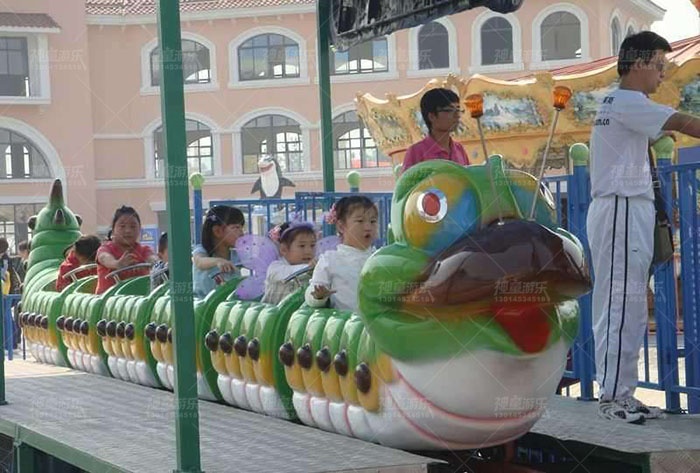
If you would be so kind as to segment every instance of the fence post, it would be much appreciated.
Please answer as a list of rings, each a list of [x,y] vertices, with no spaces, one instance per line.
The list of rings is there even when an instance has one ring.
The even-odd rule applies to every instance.
[[[585,256],[592,274],[592,268],[586,230],[586,221],[587,213],[590,202],[590,189],[588,169],[589,149],[585,144],[577,143],[570,147],[569,156],[574,165],[573,174],[568,184],[569,204],[569,230],[579,238],[584,248]],[[592,294],[587,294],[579,299],[580,313],[580,320],[579,331],[573,347],[573,354],[574,372],[579,376],[581,389],[579,399],[587,401],[595,400],[593,389],[593,380],[595,372],[595,356],[592,325]]]
[[[203,221],[203,212],[202,189],[203,184],[205,180],[201,173],[192,173],[189,179],[193,190],[194,240],[195,244],[201,244],[201,229]]]
[[[675,268],[675,261],[671,261],[654,267],[654,317],[656,324],[657,352],[657,359],[659,374],[659,383],[665,392],[667,410],[673,412],[681,412],[680,399],[680,394],[671,390],[679,384],[677,338],[677,303]],[[671,167],[674,153],[674,140],[667,136],[654,144],[658,174],[666,212],[673,224],[673,189],[674,185],[673,174]],[[692,397],[689,397],[689,408],[692,408]]]

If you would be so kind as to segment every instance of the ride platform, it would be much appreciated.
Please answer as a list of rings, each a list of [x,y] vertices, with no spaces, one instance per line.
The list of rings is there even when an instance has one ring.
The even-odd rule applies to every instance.
[[[144,387],[109,378],[31,362],[16,360],[7,364],[6,397],[8,404],[0,407],[0,434],[13,440],[15,446],[27,446],[88,472],[110,473],[127,472],[169,473],[176,471],[175,416],[174,396],[172,392]],[[438,460],[393,449],[215,403],[199,401],[200,441],[202,468],[207,473],[239,471],[283,472],[359,472],[404,473],[427,472]],[[24,457],[34,468],[21,464],[24,456],[15,448],[15,461],[20,463],[19,471],[47,471],[30,460],[31,455]]]
[[[549,402],[545,413],[529,433],[519,443],[518,453],[519,459],[539,471],[553,472],[588,471],[603,471],[651,473],[670,473],[700,471],[700,415],[676,414],[667,414],[664,418],[647,420],[644,425],[633,425],[601,419],[597,414],[598,402],[586,402],[555,395]]]

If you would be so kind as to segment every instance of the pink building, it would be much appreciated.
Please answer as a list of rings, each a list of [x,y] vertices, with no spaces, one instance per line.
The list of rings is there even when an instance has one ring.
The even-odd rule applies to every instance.
[[[155,0],[89,0],[83,1],[5,0],[0,10],[0,177],[0,233],[15,243],[28,237],[27,220],[45,201],[52,177],[64,179],[69,206],[84,217],[84,232],[106,232],[115,208],[125,203],[137,207],[145,227],[166,229],[163,173],[161,129]],[[258,176],[257,161],[262,154],[276,155],[286,177],[295,182],[297,190],[322,190],[320,117],[317,79],[315,2],[311,0],[181,0],[189,168],[207,175],[203,199],[256,198],[250,192]],[[362,175],[362,190],[391,190],[393,181],[387,158],[382,156],[354,112],[353,99],[358,92],[408,94],[420,89],[430,77],[479,74],[504,78],[586,62],[613,54],[627,33],[644,29],[663,17],[665,11],[649,0],[528,0],[517,13],[503,16],[481,8],[461,13],[352,48],[348,53],[331,53],[333,116],[337,190],[345,190],[347,168],[357,168]],[[284,188],[284,196],[292,196],[294,188]]]

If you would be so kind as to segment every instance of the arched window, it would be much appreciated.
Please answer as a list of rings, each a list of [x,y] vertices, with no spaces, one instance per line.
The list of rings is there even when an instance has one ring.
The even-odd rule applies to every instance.
[[[294,120],[281,115],[270,114],[257,117],[249,121],[242,127],[241,132],[243,163],[243,174],[258,174],[257,162],[264,155],[269,155],[276,158],[282,171],[289,172],[304,171],[302,134],[300,124]]]
[[[210,128],[201,122],[187,118],[186,123],[186,134],[188,175],[195,172],[199,172],[204,175],[213,175],[213,149],[212,136]],[[165,165],[163,153],[164,143],[163,129],[162,125],[155,130],[153,135],[154,143],[155,173],[156,177],[163,177],[165,174]]]
[[[631,36],[632,35],[636,33],[636,32],[633,26],[631,25],[629,25],[627,29],[627,31],[625,37]]]
[[[492,17],[485,22],[481,28],[481,43],[482,65],[513,64],[513,28],[511,24],[507,19],[500,17]]]
[[[563,11],[558,11],[550,14],[543,21],[540,28],[542,57],[542,61],[575,59],[580,58],[582,45],[581,36],[581,23],[575,15],[569,12]]]
[[[611,26],[611,40],[612,48],[611,55],[618,55],[621,44],[621,28],[618,18],[613,18]]]
[[[210,52],[208,48],[202,44],[193,40],[182,39],[182,61],[184,84],[201,84],[212,82],[211,71]],[[151,80],[151,86],[158,87],[161,79],[160,68],[159,48],[155,47],[150,54]]]
[[[46,159],[36,146],[28,139],[20,134],[7,129],[0,128],[0,179],[52,178]]]
[[[0,237],[6,238],[10,249],[16,250],[16,245],[20,242],[29,240],[32,236],[32,231],[28,226],[28,221],[30,217],[36,215],[46,205],[43,203],[23,203],[21,204],[0,204]]]
[[[238,59],[239,77],[241,81],[254,80],[277,79],[296,77],[300,77],[299,45],[293,40],[281,34],[270,33],[257,35],[247,40],[238,47]]]
[[[419,69],[423,70],[430,69],[450,68],[449,59],[449,37],[448,32],[444,25],[434,21],[420,27],[418,34],[418,55]]]
[[[360,74],[364,73],[385,72],[389,71],[388,60],[388,44],[386,38],[378,38],[354,46],[343,52],[334,52],[331,56],[331,74],[336,75]]]
[[[390,159],[379,150],[365,125],[357,115],[355,111],[349,111],[339,115],[333,119],[333,132],[335,163],[336,169],[349,169],[383,167],[392,165]]]

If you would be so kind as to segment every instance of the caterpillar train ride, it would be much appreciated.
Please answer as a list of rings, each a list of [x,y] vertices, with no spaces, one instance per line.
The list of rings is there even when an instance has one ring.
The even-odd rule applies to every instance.
[[[557,225],[554,205],[548,190],[531,174],[505,168],[499,156],[493,156],[483,165],[463,167],[447,161],[433,160],[411,167],[397,182],[392,202],[389,244],[376,251],[365,264],[359,281],[359,313],[305,306],[302,288],[275,305],[240,299],[235,291],[243,277],[225,282],[203,299],[195,299],[195,333],[177,335],[173,326],[168,283],[150,291],[148,275],[121,281],[99,296],[95,294],[96,275],[77,279],[59,293],[55,285],[64,249],[80,236],[80,220],[64,203],[61,181],[54,181],[48,204],[30,222],[33,234],[24,291],[18,313],[31,352],[36,360],[161,389],[173,389],[173,337],[195,337],[198,397],[397,448],[427,450],[466,449],[498,445],[525,434],[538,419],[562,377],[568,351],[578,331],[579,313],[577,298],[590,291],[591,283],[582,245],[577,238]],[[536,200],[533,219],[524,216]]]

